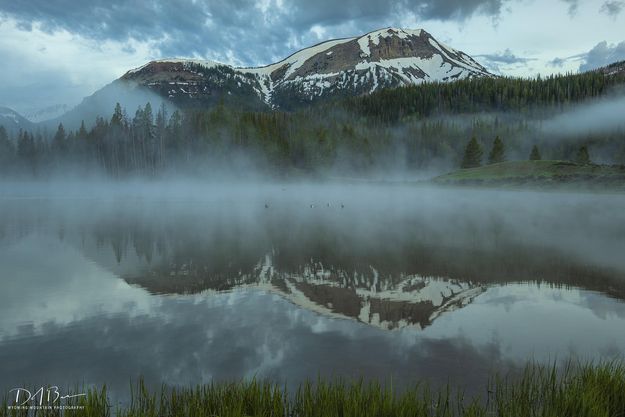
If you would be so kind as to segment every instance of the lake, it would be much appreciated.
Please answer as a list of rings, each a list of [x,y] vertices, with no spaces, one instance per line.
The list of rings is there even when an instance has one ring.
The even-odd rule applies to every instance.
[[[107,384],[113,396],[123,399],[130,382],[142,376],[150,386],[183,385],[257,377],[293,386],[316,377],[377,378],[400,387],[426,380],[434,385],[453,383],[478,394],[492,372],[516,372],[529,360],[547,363],[568,358],[597,359],[623,358],[625,343],[625,195],[441,188],[404,184],[335,183],[331,184],[192,184],[181,182],[4,184],[0,186],[0,384],[3,393],[17,386],[48,384],[63,386]]]

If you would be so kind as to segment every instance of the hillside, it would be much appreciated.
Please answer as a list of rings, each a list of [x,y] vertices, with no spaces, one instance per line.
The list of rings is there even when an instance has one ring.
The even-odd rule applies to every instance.
[[[513,161],[493,164],[475,168],[462,169],[436,177],[432,180],[438,184],[459,185],[508,186],[546,186],[551,187],[572,185],[602,188],[603,187],[625,189],[625,165],[600,165],[594,164],[580,165],[569,161],[543,160],[541,161]]]
[[[625,61],[619,61],[603,67],[594,70],[595,72],[599,72],[605,75],[625,75]]]
[[[369,119],[391,123],[407,118],[418,118],[441,115],[489,112],[515,112],[530,116],[548,113],[558,113],[576,104],[612,94],[625,84],[625,71],[619,70],[623,63],[617,63],[612,66],[605,67],[613,70],[600,70],[574,74],[557,75],[529,79],[508,77],[467,79],[449,83],[429,83],[379,91],[369,95],[348,99],[345,105],[352,111]]]

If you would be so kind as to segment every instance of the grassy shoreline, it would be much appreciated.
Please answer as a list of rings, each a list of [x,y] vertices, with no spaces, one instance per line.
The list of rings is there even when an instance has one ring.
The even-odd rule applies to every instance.
[[[563,367],[528,364],[520,378],[510,379],[494,376],[484,390],[485,394],[483,399],[465,398],[462,393],[450,387],[435,391],[418,384],[400,393],[395,393],[391,387],[373,383],[319,380],[313,383],[304,383],[294,394],[275,384],[253,380],[231,383],[217,383],[179,388],[164,388],[157,392],[148,390],[142,382],[131,387],[131,402],[124,406],[111,406],[105,388],[87,390],[87,396],[65,401],[64,405],[76,405],[78,409],[58,410],[21,410],[9,409],[9,400],[5,397],[0,412],[0,417],[37,416],[96,416],[147,417],[185,416],[206,417],[210,416],[237,417],[244,416],[323,417],[330,416],[377,417],[430,416],[434,417],[513,416],[594,417],[625,416],[625,365],[621,362],[596,363],[570,363]]]
[[[462,169],[436,177],[432,180],[435,184],[444,185],[453,185],[523,187],[593,189],[625,190],[625,166],[617,165],[602,165],[592,164],[580,165],[569,161],[547,160],[539,161],[510,161],[473,168]]]

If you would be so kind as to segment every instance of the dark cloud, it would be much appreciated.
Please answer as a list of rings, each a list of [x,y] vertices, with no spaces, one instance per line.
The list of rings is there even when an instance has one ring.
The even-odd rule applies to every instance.
[[[609,44],[605,41],[602,41],[586,53],[580,55],[582,62],[579,68],[581,72],[590,70],[604,66],[618,61],[625,60],[625,40],[617,44]]]
[[[565,3],[568,4],[569,8],[569,10],[568,10],[570,15],[574,15],[577,11],[579,3],[579,0],[561,0]]]
[[[522,57],[516,55],[509,49],[507,49],[502,52],[497,52],[490,54],[476,55],[477,58],[482,58],[484,63],[486,67],[492,71],[501,73],[500,65],[520,65],[525,66],[531,61],[535,60],[534,58],[530,58]]]
[[[523,64],[536,59],[530,58],[520,57],[514,54],[510,49],[506,49],[506,50],[502,52],[498,52],[491,54],[478,55],[478,57],[482,57],[488,60],[496,63],[507,64]]]
[[[600,11],[610,16],[615,17],[619,14],[625,6],[625,2],[621,1],[609,1],[611,0],[607,1],[601,6]]]
[[[567,58],[561,58],[557,57],[547,63],[549,65],[555,67],[563,67],[563,65],[567,62]]]
[[[557,57],[548,62],[548,65],[555,67],[562,67],[568,62],[576,61],[580,62],[579,69],[580,72],[588,71],[598,68],[620,61],[625,60],[625,40],[617,44],[608,44],[607,41],[602,41],[595,45],[592,49],[587,52],[582,53],[562,58]]]
[[[413,1],[415,7],[419,15],[426,18],[437,19],[441,19],[458,18],[462,19],[473,14],[482,14],[494,16],[498,15],[502,9],[503,0],[469,0],[465,1],[459,0],[444,0],[440,1],[425,1],[423,2]]]
[[[339,4],[334,0],[321,0],[313,2],[301,2],[289,1],[286,3],[293,3],[285,6],[289,11],[284,14],[285,19],[294,30],[300,29],[305,30],[313,25],[330,26],[335,26],[343,24],[350,21],[373,22],[378,21],[381,16],[387,17],[396,13],[407,5],[400,2],[347,0],[343,1]]]
[[[326,31],[328,37],[354,35],[382,27],[397,25],[406,16],[441,20],[466,18],[476,14],[498,16],[504,0],[442,0],[405,0],[399,1],[381,0],[349,0],[338,2],[334,0],[321,0],[310,2],[287,0],[280,4],[270,0],[265,7],[254,0],[211,0],[207,2],[187,0],[172,2],[157,0],[124,1],[120,0],[87,0],[79,3],[69,0],[35,0],[27,2],[0,0],[0,14],[16,19],[21,28],[28,30],[36,22],[47,32],[63,29],[92,39],[122,41],[130,39],[153,42],[161,56],[183,55],[190,56],[196,55],[224,61],[239,60],[241,64],[265,64],[287,55],[298,48],[321,40],[311,29],[320,28]]]

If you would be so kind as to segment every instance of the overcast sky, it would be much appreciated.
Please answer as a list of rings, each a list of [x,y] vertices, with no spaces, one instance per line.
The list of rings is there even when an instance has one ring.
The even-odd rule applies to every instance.
[[[625,0],[255,0],[27,0],[0,0],[0,104],[22,112],[55,104],[74,104],[132,68],[153,59],[167,57],[191,57],[215,60],[230,64],[250,66],[267,64],[283,58],[297,50],[329,38],[354,36],[383,27],[423,28],[440,40],[475,57],[494,72],[507,75],[528,76],[589,69],[625,58]]]

